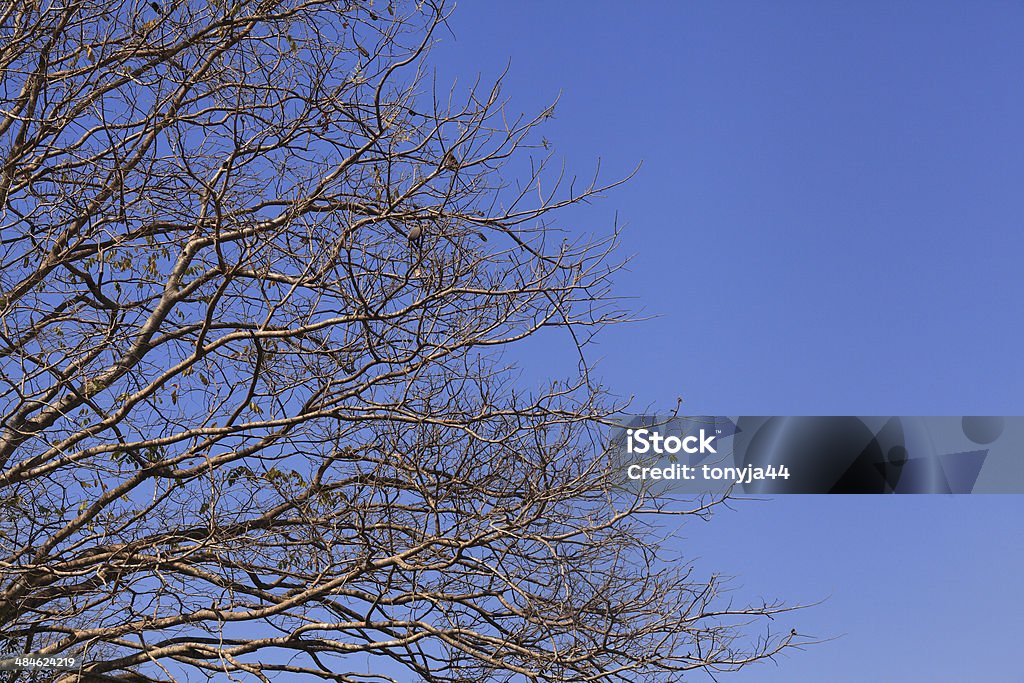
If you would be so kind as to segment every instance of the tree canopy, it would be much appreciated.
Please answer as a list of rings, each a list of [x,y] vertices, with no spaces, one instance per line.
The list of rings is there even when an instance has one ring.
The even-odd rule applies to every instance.
[[[534,138],[549,109],[527,119],[510,116],[497,83],[445,89],[430,69],[430,47],[446,27],[447,8],[431,2],[340,2],[336,0],[11,0],[0,7],[0,632],[17,651],[76,655],[82,666],[56,675],[61,681],[280,680],[383,681],[671,681],[690,671],[733,669],[793,645],[787,629],[770,628],[781,603],[734,606],[716,578],[699,579],[687,563],[672,562],[644,517],[664,507],[645,493],[624,494],[601,427],[617,410],[587,368],[586,347],[592,333],[629,317],[611,291],[618,234],[560,229],[560,209],[597,197],[608,185],[564,176]],[[579,366],[553,369],[550,383],[524,391],[500,351],[546,328],[560,328],[581,353]]]

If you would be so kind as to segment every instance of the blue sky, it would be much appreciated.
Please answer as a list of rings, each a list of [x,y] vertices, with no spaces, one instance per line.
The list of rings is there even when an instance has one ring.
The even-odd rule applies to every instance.
[[[608,331],[592,351],[609,386],[643,406],[671,407],[680,395],[689,414],[1020,414],[1024,371],[1020,307],[1024,286],[1019,260],[1024,242],[1024,4],[1007,2],[901,3],[522,2],[461,4],[435,57],[441,77],[495,77],[510,62],[504,92],[517,110],[537,112],[562,92],[556,115],[543,132],[569,167],[586,177],[599,157],[610,178],[644,162],[638,177],[600,202],[568,217],[600,231],[617,215],[628,224],[623,251],[635,256],[618,287],[656,320]],[[738,595],[776,595],[795,601],[830,600],[796,618],[799,630],[840,639],[722,681],[1024,681],[1024,669],[1011,657],[1024,630],[1024,496],[910,497],[792,497],[739,505],[708,524],[690,524],[676,538],[706,569],[738,574]]]
[[[437,53],[442,75],[495,76],[509,61],[512,67],[503,92],[523,111],[536,111],[562,92],[556,116],[543,131],[570,167],[586,177],[599,157],[610,178],[644,162],[638,178],[581,216],[596,229],[609,225],[615,210],[630,225],[623,251],[636,255],[630,272],[619,279],[622,293],[636,296],[647,311],[664,316],[641,327],[611,331],[597,351],[610,384],[657,402],[682,394],[691,412],[941,414],[1014,412],[1024,377],[1018,302],[1024,294],[1019,258],[1024,248],[1024,93],[1019,74],[1024,71],[1024,7],[1017,3],[711,3],[514,3],[462,3],[450,22],[454,33]],[[643,354],[631,352],[637,338],[643,338]],[[652,364],[672,370],[655,374]]]

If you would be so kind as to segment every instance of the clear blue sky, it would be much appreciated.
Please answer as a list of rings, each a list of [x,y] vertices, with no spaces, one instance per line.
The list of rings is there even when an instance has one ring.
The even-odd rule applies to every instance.
[[[725,3],[522,2],[461,4],[435,57],[442,76],[495,76],[511,62],[504,92],[519,110],[537,111],[562,92],[557,114],[544,132],[570,167],[585,176],[599,157],[612,175],[644,161],[636,180],[572,219],[602,229],[616,212],[629,223],[623,251],[636,255],[630,271],[619,278],[620,291],[659,319],[606,333],[596,351],[607,383],[642,406],[672,406],[679,395],[690,414],[1021,414],[1024,383],[1021,258],[1024,236],[1024,5],[1015,2]],[[721,681],[1024,681],[1024,669],[1015,656],[1024,633],[1024,497],[792,497],[739,505],[708,524],[690,525],[676,538],[706,569],[736,573],[742,595],[776,595],[795,601],[830,600],[796,618],[800,631],[843,638]]]

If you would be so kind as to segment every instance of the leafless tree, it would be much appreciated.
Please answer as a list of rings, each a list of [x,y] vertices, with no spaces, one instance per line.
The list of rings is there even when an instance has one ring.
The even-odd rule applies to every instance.
[[[446,9],[430,3],[301,0],[3,0],[0,4],[0,414],[0,623],[8,646],[45,654],[76,654],[83,666],[54,676],[61,681],[284,680],[383,681],[681,681],[687,671],[734,669],[795,644],[787,628],[772,628],[782,604],[733,605],[715,580],[699,579],[688,564],[669,562],[644,516],[664,503],[617,489],[619,473],[603,447],[601,423],[617,410],[587,371],[583,352],[594,331],[627,317],[611,293],[617,230],[603,238],[557,229],[559,209],[593,198],[608,187],[565,178],[530,141],[549,110],[533,118],[510,118],[496,86],[439,87],[428,67],[429,48],[446,28]],[[501,350],[545,328],[560,330],[581,351],[579,367],[553,369],[550,383],[527,392]]]

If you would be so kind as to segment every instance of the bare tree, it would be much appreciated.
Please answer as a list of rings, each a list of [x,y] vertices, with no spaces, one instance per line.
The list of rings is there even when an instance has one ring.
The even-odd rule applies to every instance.
[[[551,222],[558,209],[593,198],[607,187],[570,180],[533,155],[532,130],[544,117],[509,119],[497,86],[438,89],[425,61],[447,11],[429,2],[339,2],[335,0],[7,0],[0,5],[0,231],[0,573],[0,625],[9,645],[26,652],[78,655],[80,668],[57,675],[63,681],[269,680],[277,675],[338,681],[680,681],[686,671],[734,669],[795,644],[787,629],[770,628],[783,604],[732,605],[716,580],[698,580],[688,564],[667,562],[643,515],[663,503],[616,489],[619,474],[602,445],[601,423],[616,410],[590,376],[582,352],[594,331],[627,318],[609,290],[616,240],[560,231]],[[561,329],[580,350],[580,366],[534,391],[522,390],[500,350],[545,328]]]

